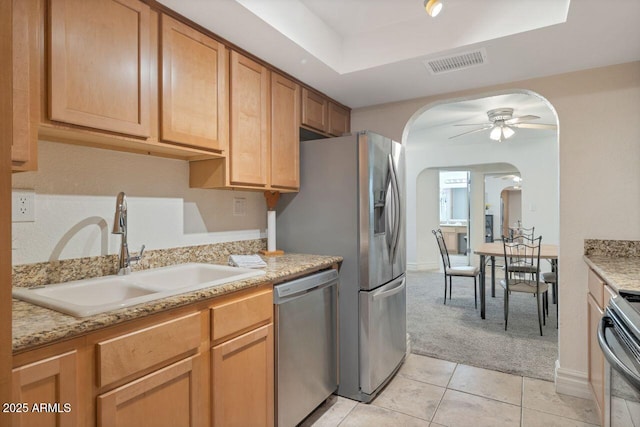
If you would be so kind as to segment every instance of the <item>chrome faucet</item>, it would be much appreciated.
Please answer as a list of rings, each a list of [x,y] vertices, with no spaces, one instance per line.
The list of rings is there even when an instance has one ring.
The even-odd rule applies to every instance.
[[[124,192],[120,192],[117,197],[116,204],[116,209],[112,234],[121,234],[121,242],[119,254],[119,265],[118,275],[125,275],[131,273],[131,267],[130,266],[132,261],[141,261],[145,247],[145,245],[142,246],[137,256],[130,256],[127,241],[127,209],[126,196]]]

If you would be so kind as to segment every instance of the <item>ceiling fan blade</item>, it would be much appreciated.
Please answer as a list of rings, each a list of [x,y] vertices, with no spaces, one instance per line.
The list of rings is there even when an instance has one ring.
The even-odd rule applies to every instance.
[[[452,126],[491,126],[494,124],[492,123],[477,123],[473,124],[455,124]]]
[[[490,125],[492,126],[485,126],[481,128],[472,130],[467,132],[449,137],[449,139],[452,139],[461,136],[478,132],[483,131],[489,129],[494,126]]]
[[[517,128],[532,129],[544,129],[553,130],[557,129],[557,125],[553,124],[547,124],[527,123],[517,123],[510,126]]]
[[[539,116],[531,115],[527,115],[523,116],[515,117],[511,119],[505,120],[505,124],[510,125],[520,123],[527,121],[540,119],[540,117]]]

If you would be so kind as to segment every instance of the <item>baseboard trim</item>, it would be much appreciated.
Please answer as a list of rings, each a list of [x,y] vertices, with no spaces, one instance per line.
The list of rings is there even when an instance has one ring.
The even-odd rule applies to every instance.
[[[417,263],[413,262],[408,262],[407,265],[407,270],[410,271],[416,271],[435,270],[439,269],[440,265],[438,262]]]
[[[588,379],[588,374],[584,372],[561,368],[560,365],[559,360],[556,360],[555,373],[555,380],[556,392],[576,397],[587,399],[593,399],[591,390]]]

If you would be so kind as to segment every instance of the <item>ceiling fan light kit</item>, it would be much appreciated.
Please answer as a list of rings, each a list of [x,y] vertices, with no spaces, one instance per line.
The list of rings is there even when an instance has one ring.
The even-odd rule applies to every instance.
[[[503,128],[502,126],[502,132],[505,139],[507,139],[511,137],[515,134],[515,132],[512,128],[508,126],[504,126]]]
[[[499,108],[487,111],[488,123],[474,124],[457,124],[454,126],[481,126],[481,127],[461,134],[455,135],[449,138],[450,139],[469,134],[486,130],[490,130],[489,137],[492,140],[501,142],[514,136],[515,132],[514,128],[541,129],[545,129],[554,130],[558,127],[554,124],[545,124],[527,123],[527,121],[536,120],[541,117],[533,115],[528,115],[513,117],[514,108]]]
[[[490,139],[500,142],[510,138],[515,135],[515,131],[510,127],[501,123],[500,125],[494,126],[490,133]]]
[[[441,1],[442,0],[425,0],[424,2],[424,6],[426,11],[431,17],[435,17],[441,12],[443,5]]]

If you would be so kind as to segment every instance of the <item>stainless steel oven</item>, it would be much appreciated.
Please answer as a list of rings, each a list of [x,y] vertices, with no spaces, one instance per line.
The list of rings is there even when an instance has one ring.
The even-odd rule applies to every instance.
[[[640,294],[621,292],[618,296],[611,299],[600,322],[598,333],[598,340],[605,358],[605,400],[604,405],[605,427],[629,427],[640,425]]]

